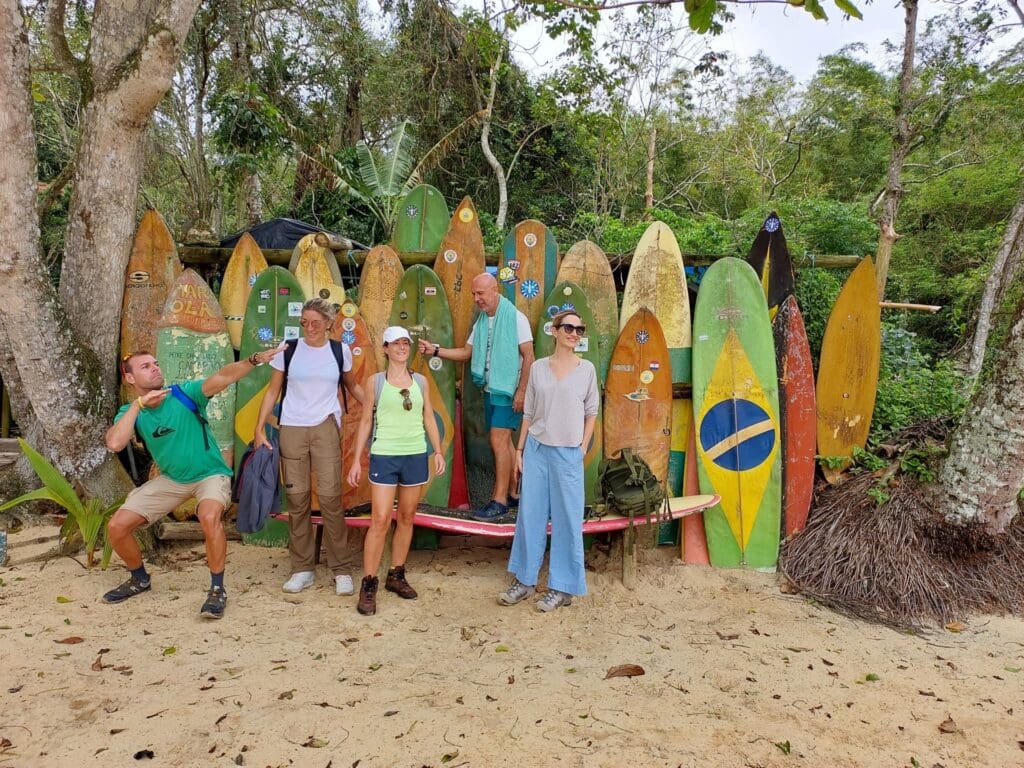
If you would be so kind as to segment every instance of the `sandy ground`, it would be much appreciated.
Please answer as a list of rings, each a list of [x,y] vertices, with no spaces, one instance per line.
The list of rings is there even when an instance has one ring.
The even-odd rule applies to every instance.
[[[776,576],[684,566],[666,549],[643,553],[638,589],[631,593],[620,584],[618,561],[599,551],[591,552],[590,596],[547,616],[527,604],[503,609],[494,596],[505,584],[506,549],[452,537],[436,552],[413,552],[408,573],[421,598],[408,603],[382,591],[377,617],[358,616],[354,597],[336,597],[322,569],[315,588],[293,597],[280,592],[288,569],[286,551],[229,545],[229,614],[218,623],[199,619],[198,610],[208,579],[200,548],[180,545],[153,572],[154,590],[119,606],[103,605],[98,595],[124,578],[122,569],[88,572],[69,558],[0,569],[0,768],[19,766],[393,766],[971,766],[1024,765],[1024,620],[975,617],[958,633],[941,630],[923,638],[853,621],[779,591]],[[626,663],[642,665],[644,676],[605,679],[609,668]],[[11,538],[13,556],[19,539],[39,536],[37,527]]]

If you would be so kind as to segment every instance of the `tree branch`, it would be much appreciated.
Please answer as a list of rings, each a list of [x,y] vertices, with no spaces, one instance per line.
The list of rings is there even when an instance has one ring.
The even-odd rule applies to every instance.
[[[72,159],[63,168],[58,176],[51,181],[47,186],[46,192],[42,199],[38,202],[37,210],[37,214],[40,219],[44,217],[53,204],[60,196],[66,186],[73,176],[75,169],[75,163]]]
[[[65,0],[53,0],[47,9],[47,25],[51,47],[54,57],[57,70],[75,76],[81,80],[84,73],[83,69],[84,63],[73,55],[68,43],[64,26],[65,14]]]

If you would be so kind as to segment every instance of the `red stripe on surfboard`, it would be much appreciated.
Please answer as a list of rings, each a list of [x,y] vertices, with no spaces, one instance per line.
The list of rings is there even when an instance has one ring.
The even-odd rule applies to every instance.
[[[794,296],[788,296],[781,306],[774,322],[774,329],[779,377],[780,423],[782,437],[783,461],[782,533],[785,538],[805,528],[813,492],[815,464],[817,417],[813,368],[810,349],[802,317]]]
[[[462,401],[460,397],[456,400],[455,429],[451,470],[452,475],[448,506],[454,509],[469,509],[470,502],[464,452],[462,416]]]
[[[704,524],[703,513],[684,517],[682,525],[683,559],[686,564],[709,565],[710,561]],[[699,494],[698,464],[699,460],[696,450],[695,420],[691,418],[691,423],[684,472],[683,491],[684,497]]]

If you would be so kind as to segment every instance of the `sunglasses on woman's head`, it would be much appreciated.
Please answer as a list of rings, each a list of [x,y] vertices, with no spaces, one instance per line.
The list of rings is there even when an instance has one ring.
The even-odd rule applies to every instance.
[[[575,325],[567,323],[563,323],[558,327],[564,330],[565,333],[570,334],[574,334],[582,336],[586,333],[586,325]]]
[[[412,409],[412,403],[411,399],[410,390],[406,388],[402,388],[404,389],[399,390],[399,394],[403,397],[403,405],[404,409],[408,411]]]

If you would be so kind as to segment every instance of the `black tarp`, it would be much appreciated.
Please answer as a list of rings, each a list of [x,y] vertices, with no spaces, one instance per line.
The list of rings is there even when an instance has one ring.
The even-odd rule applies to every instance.
[[[327,232],[323,228],[312,225],[302,221],[288,218],[275,218],[262,223],[252,228],[235,234],[221,241],[220,247],[233,248],[241,236],[246,231],[251,235],[262,249],[291,249],[306,235],[319,232]],[[364,245],[353,242],[353,249],[360,250],[368,250]]]

